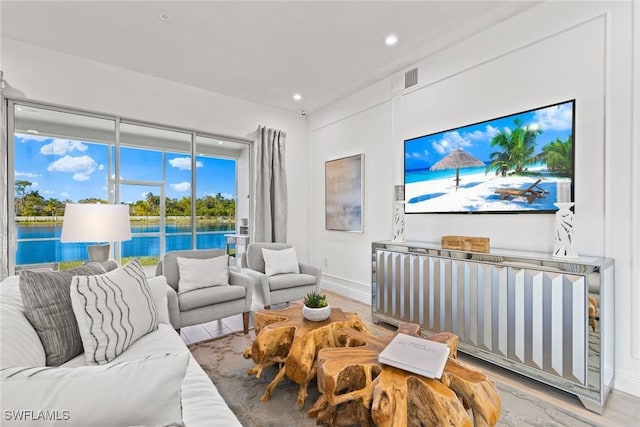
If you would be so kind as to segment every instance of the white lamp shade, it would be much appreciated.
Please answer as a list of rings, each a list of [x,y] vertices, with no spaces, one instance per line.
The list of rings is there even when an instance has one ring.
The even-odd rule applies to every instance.
[[[61,233],[61,242],[106,242],[125,241],[131,239],[131,231],[129,219],[129,205],[103,204],[66,204],[62,230]]]

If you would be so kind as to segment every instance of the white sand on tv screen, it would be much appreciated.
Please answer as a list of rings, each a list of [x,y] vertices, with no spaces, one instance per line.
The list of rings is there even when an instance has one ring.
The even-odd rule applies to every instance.
[[[410,183],[405,186],[406,213],[440,212],[495,211],[520,211],[524,209],[554,209],[551,203],[555,202],[555,198],[550,201],[551,194],[547,194],[543,199],[536,199],[530,205],[526,197],[518,196],[502,200],[496,192],[499,188],[525,189],[542,177],[542,184],[556,183],[560,181],[568,181],[567,178],[510,175],[503,177],[490,172],[486,175],[482,173],[471,175],[462,175],[457,190],[454,178],[448,178]],[[438,193],[445,193],[426,200],[409,203],[410,200],[428,195]],[[474,183],[478,185],[465,186]]]

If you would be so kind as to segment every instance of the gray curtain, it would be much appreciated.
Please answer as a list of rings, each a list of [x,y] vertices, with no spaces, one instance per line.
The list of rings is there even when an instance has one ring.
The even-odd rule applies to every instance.
[[[1,123],[0,128],[0,254],[6,254],[0,258],[0,281],[7,277],[9,273],[8,258],[9,242],[8,207],[8,175],[7,164],[8,160],[7,145],[7,112],[5,106],[5,99],[3,95],[3,74],[0,70],[0,119]]]
[[[285,144],[286,134],[282,131],[274,129],[268,129],[262,125],[257,130],[256,147],[255,189],[253,223],[253,242],[286,242],[287,222],[287,193],[285,163]]]

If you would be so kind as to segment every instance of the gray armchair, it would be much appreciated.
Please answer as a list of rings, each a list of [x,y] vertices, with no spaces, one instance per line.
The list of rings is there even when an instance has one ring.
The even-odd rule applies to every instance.
[[[262,252],[263,248],[274,250],[279,250],[291,248],[291,244],[277,243],[257,243],[248,244],[246,258],[247,267],[241,271],[254,278],[257,290],[254,300],[257,306],[261,303],[268,309],[274,304],[282,303],[304,298],[307,293],[314,291],[319,292],[321,277],[321,270],[315,266],[299,263],[300,274],[289,273],[272,276],[265,276],[265,263]]]
[[[173,290],[168,295],[170,321],[175,329],[207,322],[242,313],[244,334],[248,334],[249,324],[249,316],[254,288],[254,279],[235,270],[229,270],[229,286],[216,286],[192,290],[181,294],[177,293],[180,278],[177,257],[204,259],[225,255],[223,250],[199,250],[173,251],[166,254],[156,267],[156,275],[163,275]]]

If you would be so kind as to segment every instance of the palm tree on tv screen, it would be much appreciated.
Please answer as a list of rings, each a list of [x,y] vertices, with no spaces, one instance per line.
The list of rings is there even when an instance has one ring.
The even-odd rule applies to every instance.
[[[557,173],[570,175],[573,168],[572,155],[572,136],[569,136],[566,141],[563,141],[559,138],[547,144],[543,148],[542,153],[549,170]]]
[[[495,134],[490,143],[491,147],[497,146],[503,150],[490,153],[491,162],[487,167],[486,173],[492,170],[502,171],[504,176],[507,170],[514,170],[516,174],[521,174],[527,166],[536,163],[537,157],[534,153],[535,149],[535,144],[537,136],[542,133],[541,129],[532,128],[528,126],[523,129],[521,120],[517,119],[514,122],[515,128],[512,130],[503,130]]]

